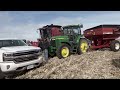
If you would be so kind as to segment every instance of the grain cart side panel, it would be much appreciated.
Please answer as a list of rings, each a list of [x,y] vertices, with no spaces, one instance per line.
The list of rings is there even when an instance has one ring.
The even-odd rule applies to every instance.
[[[84,32],[84,36],[92,42],[92,46],[91,44],[92,47],[90,47],[94,49],[105,48],[109,48],[110,47],[110,43],[114,40],[118,38],[120,35],[120,25],[100,25],[86,30]]]
[[[104,28],[106,27],[102,28],[103,35],[106,34],[113,34],[113,29],[115,28]]]
[[[93,38],[96,37],[94,38],[99,37],[99,35],[102,35],[103,31],[102,33],[102,28],[96,28],[94,29],[92,28],[84,31],[84,36],[88,38],[89,39]]]
[[[117,28],[113,27],[106,28],[108,27],[104,28],[103,29],[103,40],[113,39],[111,40],[113,40],[119,37],[119,36],[118,32],[120,31],[116,31],[116,29]]]

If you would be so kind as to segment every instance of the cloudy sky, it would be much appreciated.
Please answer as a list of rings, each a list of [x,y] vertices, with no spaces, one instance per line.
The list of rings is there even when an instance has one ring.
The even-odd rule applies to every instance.
[[[88,28],[90,28],[97,25],[104,24],[120,24],[120,11],[0,11],[0,38],[17,38],[31,40],[36,41],[38,37],[39,39],[39,34],[37,33],[37,29],[45,25],[50,24],[66,25],[71,24],[78,24],[82,23],[84,28],[82,28],[82,31]]]

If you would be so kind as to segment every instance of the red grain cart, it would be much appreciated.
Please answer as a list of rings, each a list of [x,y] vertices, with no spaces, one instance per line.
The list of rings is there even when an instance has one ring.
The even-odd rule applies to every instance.
[[[113,51],[118,51],[120,48],[120,42],[116,40],[119,36],[120,38],[120,25],[101,25],[91,28],[88,29],[84,31],[84,36],[91,41],[91,48],[93,49],[108,48],[109,48]]]

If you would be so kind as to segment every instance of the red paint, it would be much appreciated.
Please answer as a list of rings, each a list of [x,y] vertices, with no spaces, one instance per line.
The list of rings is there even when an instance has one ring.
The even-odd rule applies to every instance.
[[[51,28],[51,33],[52,35],[50,36],[58,36],[62,35],[61,30],[60,32],[60,28],[56,27],[52,27],[54,28]]]
[[[101,48],[105,48],[106,46],[106,48],[110,47],[110,42],[113,40],[118,39],[116,38],[120,37],[120,27],[119,29],[120,25],[101,25],[99,26],[98,26],[88,29],[84,31],[84,35],[85,37],[93,42],[91,47],[94,49]]]

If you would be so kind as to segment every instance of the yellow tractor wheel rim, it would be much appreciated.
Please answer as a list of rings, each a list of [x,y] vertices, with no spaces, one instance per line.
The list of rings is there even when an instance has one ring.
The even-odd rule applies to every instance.
[[[65,57],[63,58],[68,57],[69,53],[69,49],[67,47],[63,47],[61,51],[62,57]]]
[[[86,42],[82,42],[80,48],[83,53],[87,52],[88,44]]]

